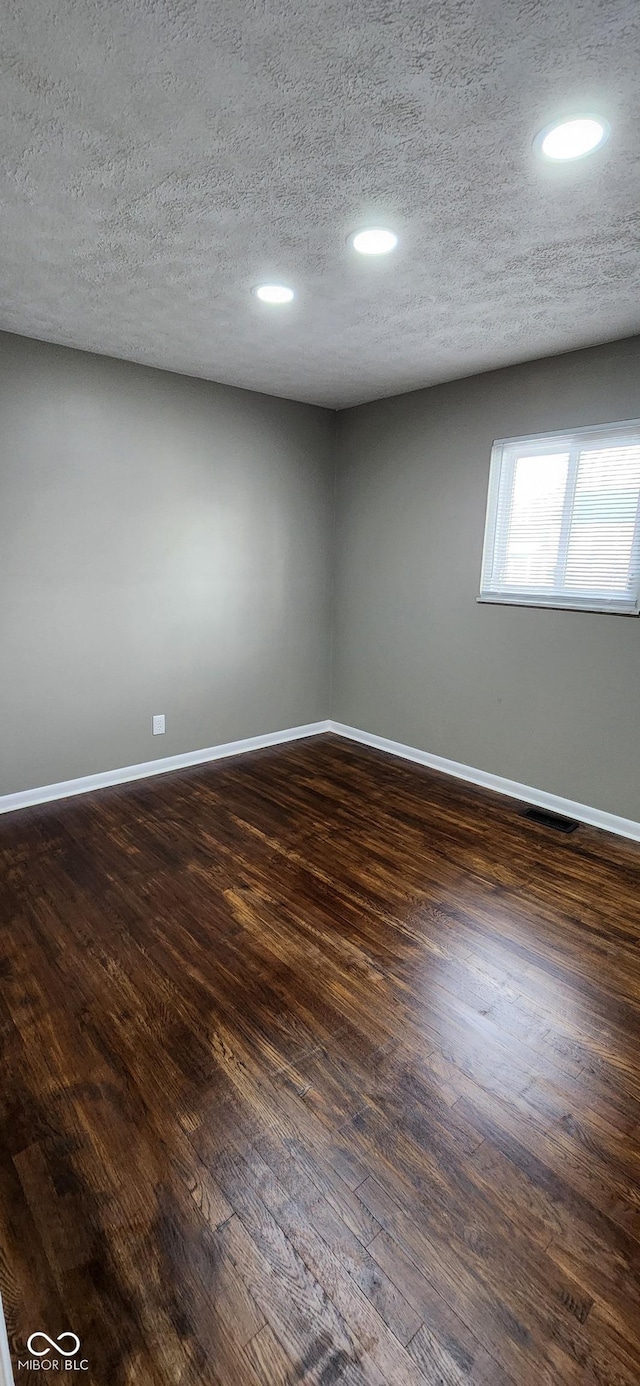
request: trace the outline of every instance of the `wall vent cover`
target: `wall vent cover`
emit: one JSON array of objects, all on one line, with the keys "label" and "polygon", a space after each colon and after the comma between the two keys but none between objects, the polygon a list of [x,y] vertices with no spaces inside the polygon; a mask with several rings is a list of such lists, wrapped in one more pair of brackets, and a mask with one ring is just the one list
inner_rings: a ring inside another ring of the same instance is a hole
[{"label": "wall vent cover", "polygon": [[579,826],[578,821],[554,813],[538,807],[530,807],[522,811],[523,817],[540,825],[566,834],[574,832]]}]

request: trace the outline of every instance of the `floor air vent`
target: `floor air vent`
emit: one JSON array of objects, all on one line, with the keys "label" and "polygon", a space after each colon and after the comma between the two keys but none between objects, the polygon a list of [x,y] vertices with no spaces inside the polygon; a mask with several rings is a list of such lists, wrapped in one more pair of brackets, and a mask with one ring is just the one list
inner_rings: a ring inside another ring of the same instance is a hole
[{"label": "floor air vent", "polygon": [[540,825],[566,834],[571,833],[577,829],[579,825],[578,821],[559,815],[538,807],[529,807],[521,813],[523,817]]}]

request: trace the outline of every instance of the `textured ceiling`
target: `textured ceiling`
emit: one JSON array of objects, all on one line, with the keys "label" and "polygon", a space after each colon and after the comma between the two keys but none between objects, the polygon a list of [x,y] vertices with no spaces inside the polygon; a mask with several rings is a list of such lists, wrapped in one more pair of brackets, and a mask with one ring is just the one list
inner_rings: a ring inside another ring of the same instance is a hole
[{"label": "textured ceiling", "polygon": [[[6,0],[3,7],[0,184],[0,328],[294,398],[338,407],[525,359],[640,331],[639,259],[640,205],[639,0],[280,0]],[[604,113],[613,125],[609,145],[589,159],[562,167],[543,164],[530,148],[533,135],[557,115],[584,109]],[[352,229],[376,222],[393,226],[402,238],[395,255],[377,262],[357,257],[345,242]],[[290,282],[299,296],[289,308],[267,309],[248,292],[257,281]]]}]

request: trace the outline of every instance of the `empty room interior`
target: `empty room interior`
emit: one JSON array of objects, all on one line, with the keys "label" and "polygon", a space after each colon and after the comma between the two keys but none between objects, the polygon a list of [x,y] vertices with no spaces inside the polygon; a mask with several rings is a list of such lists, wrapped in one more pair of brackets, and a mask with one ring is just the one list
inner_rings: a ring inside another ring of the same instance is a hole
[{"label": "empty room interior", "polygon": [[640,1386],[640,10],[634,0],[112,0],[8,0],[2,19],[0,228],[0,1386],[20,1386],[37,1372],[102,1386]]}]

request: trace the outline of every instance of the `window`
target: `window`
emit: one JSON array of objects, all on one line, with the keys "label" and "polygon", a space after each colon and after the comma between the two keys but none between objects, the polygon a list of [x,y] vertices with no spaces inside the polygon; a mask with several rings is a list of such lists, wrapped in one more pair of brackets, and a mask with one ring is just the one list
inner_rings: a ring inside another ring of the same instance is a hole
[{"label": "window", "polygon": [[480,596],[482,601],[638,614],[640,607],[640,421],[529,438],[496,441],[492,453]]}]

